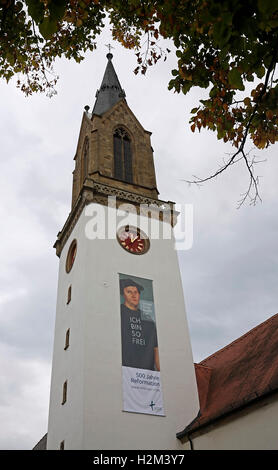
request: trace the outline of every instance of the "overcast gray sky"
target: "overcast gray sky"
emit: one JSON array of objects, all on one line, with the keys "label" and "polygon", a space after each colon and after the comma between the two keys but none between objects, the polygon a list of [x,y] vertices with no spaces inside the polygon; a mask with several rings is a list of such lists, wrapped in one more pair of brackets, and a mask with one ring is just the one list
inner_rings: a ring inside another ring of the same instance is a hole
[{"label": "overcast gray sky", "polygon": [[[58,93],[52,100],[41,94],[26,99],[11,80],[10,85],[0,82],[1,110],[0,132],[1,138],[1,231],[0,310],[0,449],[31,449],[47,430],[48,408],[56,297],[58,264],[53,244],[70,210],[73,163],[84,105],[94,105],[95,92],[99,88],[107,61],[105,44],[112,41],[107,30],[100,39],[98,51],[88,55],[82,64],[61,60],[56,63],[56,70],[60,77],[57,88]],[[175,67],[175,54],[149,70],[146,76],[132,74],[136,65],[134,53],[115,44],[113,62],[130,107],[145,129],[151,131],[160,199],[194,204],[194,242],[191,250],[178,252],[194,358],[197,362],[219,349],[277,312],[277,242],[278,224],[277,217],[278,185],[277,145],[268,150],[254,153],[267,161],[259,165],[257,172],[261,177],[260,191],[263,202],[254,207],[246,205],[238,211],[237,203],[248,184],[248,174],[244,167],[233,168],[217,179],[200,187],[188,186],[183,180],[195,175],[206,176],[217,168],[224,155],[231,151],[231,147],[218,142],[215,134],[205,131],[193,134],[187,124],[190,112],[204,92],[198,89],[186,97],[167,91],[167,84],[171,77],[171,69]]]}]

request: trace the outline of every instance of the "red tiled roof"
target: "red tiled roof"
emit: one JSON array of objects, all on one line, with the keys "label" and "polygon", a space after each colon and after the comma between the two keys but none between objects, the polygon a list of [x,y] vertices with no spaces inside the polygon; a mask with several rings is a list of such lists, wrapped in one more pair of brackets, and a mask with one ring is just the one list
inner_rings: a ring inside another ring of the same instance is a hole
[{"label": "red tiled roof", "polygon": [[203,426],[228,413],[236,410],[258,398],[263,396],[272,391],[278,390],[278,313],[260,324],[227,346],[195,365],[200,404],[200,412],[198,416],[182,433],[184,435]]}]

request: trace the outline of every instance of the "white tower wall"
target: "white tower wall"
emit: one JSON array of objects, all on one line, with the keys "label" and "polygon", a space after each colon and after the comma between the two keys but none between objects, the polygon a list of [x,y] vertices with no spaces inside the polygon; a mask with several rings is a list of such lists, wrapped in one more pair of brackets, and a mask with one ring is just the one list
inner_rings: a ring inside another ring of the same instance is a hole
[{"label": "white tower wall", "polygon": [[[151,240],[150,251],[140,256],[131,254],[122,249],[117,240],[88,239],[85,234],[85,227],[89,220],[84,209],[61,253],[60,261],[52,377],[47,445],[48,449],[59,449],[61,441],[65,441],[65,449],[183,449],[175,435],[195,418],[199,409],[198,395],[178,261],[173,240]],[[120,297],[118,272],[153,280],[153,289],[160,360],[162,389],[166,416],[156,416],[122,411],[122,375]],[[68,249],[73,239],[77,239],[77,254],[72,270],[66,274],[65,266]],[[63,383],[67,380],[67,402],[62,405]],[[69,347],[64,351],[65,335],[70,327]],[[72,301],[67,306],[67,293],[70,285],[72,286]]]}]

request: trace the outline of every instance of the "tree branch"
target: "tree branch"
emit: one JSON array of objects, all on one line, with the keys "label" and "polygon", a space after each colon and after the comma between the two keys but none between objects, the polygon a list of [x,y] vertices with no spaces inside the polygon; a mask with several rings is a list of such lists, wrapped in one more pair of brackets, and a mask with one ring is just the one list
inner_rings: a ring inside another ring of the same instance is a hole
[{"label": "tree branch", "polygon": [[[239,162],[240,160],[244,160],[247,169],[250,177],[248,189],[239,202],[238,208],[242,206],[248,197],[252,200],[250,204],[255,205],[258,199],[262,201],[258,190],[259,178],[254,175],[253,167],[256,162],[254,156],[250,162],[248,159],[248,154],[245,153],[245,146],[250,127],[255,116],[259,105],[261,102],[263,96],[267,90],[269,80],[271,74],[271,83],[273,80],[273,76],[275,69],[277,57],[277,50],[275,50],[273,54],[272,59],[266,74],[263,87],[260,92],[256,103],[251,114],[245,129],[241,144],[239,148],[230,158],[227,162],[211,175],[204,178],[194,177],[194,180],[184,180],[190,184],[198,184],[206,182],[215,178],[222,173],[229,167],[234,164]],[[253,188],[255,195],[251,197],[251,192]],[[241,156],[237,159],[235,158],[239,155]]]}]

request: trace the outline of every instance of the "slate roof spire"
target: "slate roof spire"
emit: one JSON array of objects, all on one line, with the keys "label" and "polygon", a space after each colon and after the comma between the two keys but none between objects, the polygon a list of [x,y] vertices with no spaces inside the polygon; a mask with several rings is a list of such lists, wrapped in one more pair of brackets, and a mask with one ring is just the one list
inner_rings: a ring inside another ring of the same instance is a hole
[{"label": "slate roof spire", "polygon": [[121,86],[113,65],[112,62],[113,55],[109,52],[106,56],[108,61],[103,78],[100,89],[96,92],[96,99],[92,114],[101,115],[107,111],[119,101],[123,98],[125,98],[125,93]]}]

